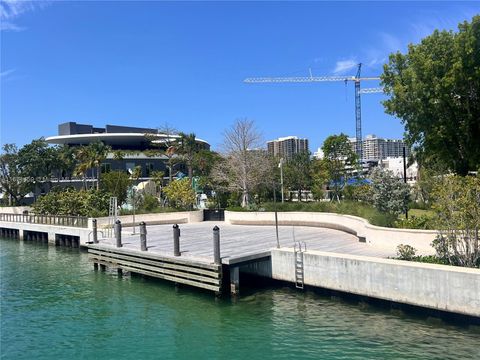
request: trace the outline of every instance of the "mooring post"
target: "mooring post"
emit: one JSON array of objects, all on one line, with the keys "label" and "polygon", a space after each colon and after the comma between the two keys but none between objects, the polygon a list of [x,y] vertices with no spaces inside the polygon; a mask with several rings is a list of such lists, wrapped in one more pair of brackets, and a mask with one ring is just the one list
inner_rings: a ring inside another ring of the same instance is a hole
[{"label": "mooring post", "polygon": [[178,224],[174,224],[173,227],[174,248],[174,256],[179,256],[181,255],[180,250],[180,245],[179,241],[180,237],[180,229]]},{"label": "mooring post", "polygon": [[92,231],[93,243],[97,244],[98,242],[97,224],[97,219],[93,219],[92,222]]},{"label": "mooring post", "polygon": [[240,281],[239,276],[239,266],[235,266],[230,268],[230,291],[232,296],[235,296],[239,294],[239,285]]},{"label": "mooring post", "polygon": [[141,251],[147,251],[147,236],[146,223],[142,221],[139,225],[140,229],[140,239]]},{"label": "mooring post", "polygon": [[214,263],[218,265],[221,265],[220,248],[220,230],[217,225],[213,229],[213,238],[214,258]]},{"label": "mooring post", "polygon": [[116,241],[116,247],[122,247],[121,232],[122,227],[120,219],[115,222],[114,229]]}]

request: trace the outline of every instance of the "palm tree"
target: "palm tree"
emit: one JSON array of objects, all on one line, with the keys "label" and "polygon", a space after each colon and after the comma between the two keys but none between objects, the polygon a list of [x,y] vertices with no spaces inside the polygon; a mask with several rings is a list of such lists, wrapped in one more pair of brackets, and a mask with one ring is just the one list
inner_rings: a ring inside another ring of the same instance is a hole
[{"label": "palm tree", "polygon": [[196,140],[196,136],[194,133],[186,134],[180,131],[178,141],[177,152],[180,156],[188,169],[188,176],[191,183],[193,175],[193,166],[195,158],[195,154],[199,151],[199,146]]},{"label": "palm tree", "polygon": [[[77,149],[76,156],[78,163],[75,171],[77,175],[82,175],[84,179],[84,187],[86,190],[86,174],[89,169],[96,169],[97,189],[98,191],[100,183],[101,163],[107,158],[108,154],[111,150],[111,147],[104,144],[103,142],[98,141],[92,143],[87,146],[83,146]],[[95,172],[92,173],[95,175]]]},{"label": "palm tree", "polygon": [[89,169],[93,168],[93,162],[91,153],[91,149],[87,146],[82,146],[77,148],[75,153],[75,157],[77,161],[77,164],[75,168],[74,175],[83,177],[84,187],[85,191],[87,187],[86,182],[86,175]]},{"label": "palm tree", "polygon": [[89,144],[91,160],[92,165],[96,168],[97,185],[96,186],[98,191],[100,186],[101,163],[106,159],[108,155],[111,150],[110,146],[104,144],[103,142],[97,141]]}]

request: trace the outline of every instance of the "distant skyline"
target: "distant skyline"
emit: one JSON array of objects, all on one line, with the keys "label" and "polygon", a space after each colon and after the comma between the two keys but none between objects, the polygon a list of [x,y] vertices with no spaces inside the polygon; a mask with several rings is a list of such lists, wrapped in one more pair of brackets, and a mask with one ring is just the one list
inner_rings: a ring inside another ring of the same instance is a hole
[{"label": "distant skyline", "polygon": [[[390,52],[405,52],[409,43],[417,43],[435,29],[456,30],[459,22],[467,21],[480,12],[479,2],[182,2],[2,1],[0,12],[0,126],[1,143],[16,143],[20,146],[42,136],[57,135],[57,124],[72,121],[100,126],[111,124],[144,127],[160,127],[166,123],[184,132],[193,132],[219,150],[223,132],[238,118],[252,118],[266,141],[292,135],[308,139],[313,154],[327,136],[342,132],[351,137],[355,135],[354,85],[341,82],[308,84],[245,84],[242,80],[248,77],[309,75],[310,68],[314,75],[355,75],[358,62],[363,62],[362,75],[379,76]],[[400,120],[385,114],[381,102],[386,96],[379,94],[362,95],[363,135],[374,134],[386,138],[403,138],[403,129]],[[361,87],[377,87],[379,82],[371,81]]]}]

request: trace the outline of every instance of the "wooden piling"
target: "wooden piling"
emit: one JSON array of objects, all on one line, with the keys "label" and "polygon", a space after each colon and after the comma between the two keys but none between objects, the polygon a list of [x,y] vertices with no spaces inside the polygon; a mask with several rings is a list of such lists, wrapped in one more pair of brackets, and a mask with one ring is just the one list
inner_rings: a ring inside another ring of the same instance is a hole
[{"label": "wooden piling", "polygon": [[218,265],[221,265],[220,246],[220,230],[217,225],[213,229],[213,239],[214,259],[214,263]]},{"label": "wooden piling", "polygon": [[98,243],[98,238],[97,219],[93,219],[92,222],[92,233],[93,243]]},{"label": "wooden piling", "polygon": [[115,222],[114,229],[116,241],[116,246],[117,248],[122,247],[121,233],[122,227],[120,219]]},{"label": "wooden piling", "polygon": [[147,240],[146,235],[147,237],[146,223],[144,222],[140,222],[139,226],[140,228],[140,239],[141,251],[147,251]]},{"label": "wooden piling", "polygon": [[173,230],[174,248],[174,256],[179,256],[181,255],[180,250],[180,229],[178,224],[174,224],[173,226]]}]

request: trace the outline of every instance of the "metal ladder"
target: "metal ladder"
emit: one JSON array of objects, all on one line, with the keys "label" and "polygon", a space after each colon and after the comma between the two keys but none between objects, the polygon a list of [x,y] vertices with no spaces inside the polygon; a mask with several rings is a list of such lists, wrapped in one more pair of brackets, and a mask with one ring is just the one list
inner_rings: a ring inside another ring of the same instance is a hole
[{"label": "metal ladder", "polygon": [[295,284],[296,288],[303,289],[304,287],[304,252],[306,252],[306,243],[304,242],[299,241],[294,243],[294,249],[295,271]]},{"label": "metal ladder", "polygon": [[113,238],[114,236],[113,231],[115,222],[116,222],[118,215],[117,201],[117,197],[110,197],[109,209],[108,226],[105,230],[105,236],[108,238]]}]

